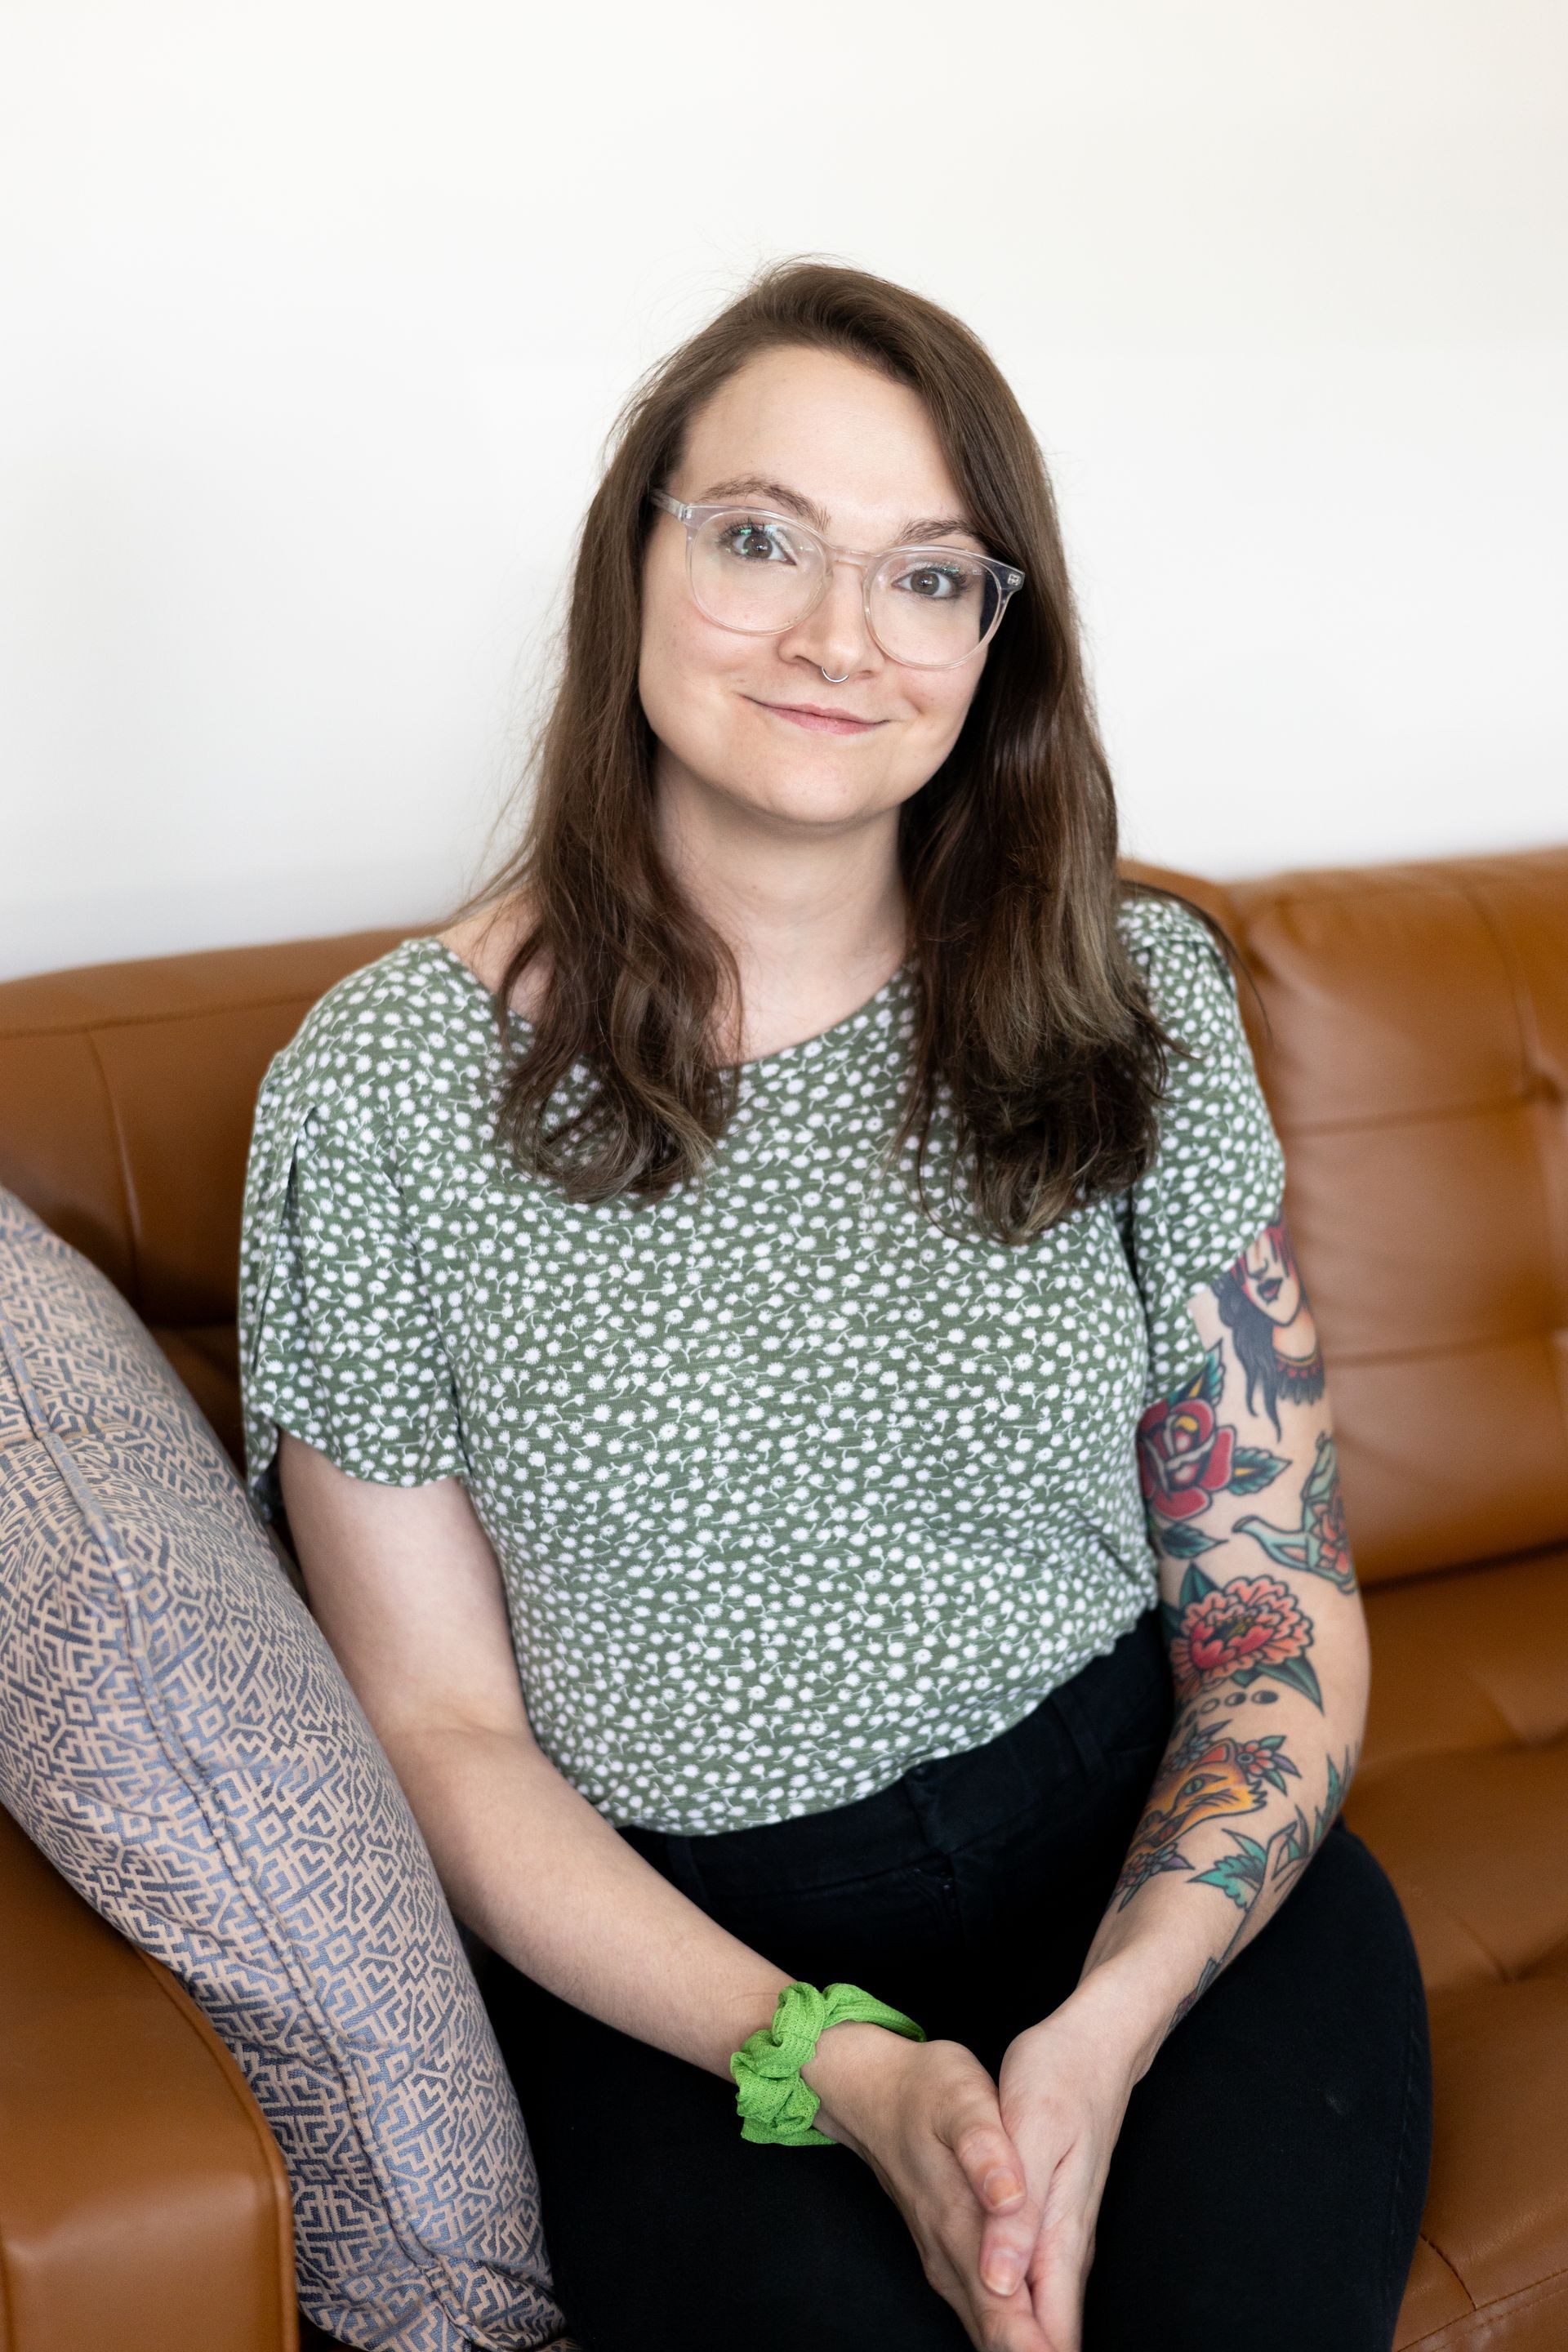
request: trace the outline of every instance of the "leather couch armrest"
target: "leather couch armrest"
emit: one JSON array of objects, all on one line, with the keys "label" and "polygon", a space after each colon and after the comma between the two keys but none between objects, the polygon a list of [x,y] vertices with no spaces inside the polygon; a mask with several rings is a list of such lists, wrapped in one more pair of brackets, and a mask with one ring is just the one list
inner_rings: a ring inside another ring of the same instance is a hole
[{"label": "leather couch armrest", "polygon": [[159,1962],[136,1949],[77,1895],[4,1809],[0,1809],[0,2352],[82,2352],[87,2346],[113,2346],[116,2352],[298,2352],[291,2195],[281,2154],[237,2064],[184,1989]]}]

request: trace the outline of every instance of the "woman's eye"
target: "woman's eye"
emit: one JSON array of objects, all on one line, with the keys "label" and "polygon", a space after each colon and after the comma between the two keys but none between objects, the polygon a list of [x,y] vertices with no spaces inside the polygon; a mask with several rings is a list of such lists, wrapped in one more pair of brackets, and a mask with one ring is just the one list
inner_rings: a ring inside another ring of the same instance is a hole
[{"label": "woman's eye", "polygon": [[972,592],[976,575],[969,566],[926,564],[906,570],[896,583],[901,590],[930,601],[950,601]]},{"label": "woman's eye", "polygon": [[726,552],[743,562],[763,562],[792,560],[793,552],[777,527],[755,521],[743,521],[731,525],[723,531],[721,542]]}]

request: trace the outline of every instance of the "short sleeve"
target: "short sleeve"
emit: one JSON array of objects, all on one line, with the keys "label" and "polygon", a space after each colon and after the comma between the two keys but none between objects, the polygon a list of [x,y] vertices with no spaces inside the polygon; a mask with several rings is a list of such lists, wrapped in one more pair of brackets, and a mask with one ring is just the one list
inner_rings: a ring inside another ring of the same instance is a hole
[{"label": "short sleeve", "polygon": [[351,1476],[413,1486],[465,1472],[467,1464],[449,1363],[411,1239],[396,1177],[374,1130],[360,1123],[348,1098],[301,1095],[290,1086],[287,1055],[272,1066],[258,1099],[246,1182],[240,1251],[239,1342],[248,1493],[263,1518],[275,1518],[281,1505],[275,1455],[280,1428],[314,1445]]},{"label": "short sleeve", "polygon": [[1203,1365],[1204,1347],[1186,1307],[1196,1291],[1214,1283],[1263,1229],[1281,1214],[1286,1166],[1240,1015],[1235,978],[1223,951],[1198,915],[1167,899],[1133,898],[1122,908],[1122,933],[1146,981],[1152,1010],[1168,1033],[1190,1049],[1189,1056],[1172,1055],[1154,1160],[1123,1201],[1123,1229],[1147,1323],[1150,1364],[1145,1406],[1171,1393]]}]

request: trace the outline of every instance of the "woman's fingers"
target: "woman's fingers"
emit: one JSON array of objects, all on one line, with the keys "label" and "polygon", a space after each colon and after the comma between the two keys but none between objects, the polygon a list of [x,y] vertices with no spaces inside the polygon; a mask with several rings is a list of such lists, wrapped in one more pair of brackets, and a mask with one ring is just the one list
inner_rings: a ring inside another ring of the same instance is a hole
[{"label": "woman's fingers", "polygon": [[976,2168],[982,2176],[977,2184],[970,2166],[964,2168],[978,2190],[983,2219],[977,2258],[978,2272],[986,2287],[1004,2296],[1015,2293],[1026,2276],[1037,2247],[1041,2218],[1040,2202],[1023,2179],[1022,2166],[1005,2174],[1015,2184],[1009,2192],[1000,2195],[986,2193],[986,2180],[995,2181],[1002,2168],[984,2163]]},{"label": "woman's fingers", "polygon": [[1034,2305],[1053,2352],[1080,2352],[1084,2287],[1093,2252],[1093,2231],[1081,2210],[1046,2221],[1033,2275]]},{"label": "woman's fingers", "polygon": [[967,2200],[949,2215],[935,2247],[923,2259],[927,2280],[955,2310],[978,2352],[1059,2352],[1036,2315],[1028,2287],[1004,2297],[988,2291],[978,2273],[979,2213]]},{"label": "woman's fingers", "polygon": [[[1039,2201],[1030,2190],[1023,2158],[1002,2120],[989,2076],[984,2077],[984,2091],[977,2090],[954,2122],[949,2143],[975,2197],[980,2227],[970,2259],[982,2287],[999,2298],[1016,2297],[1026,2275],[1037,2245],[1040,2219]],[[1026,2312],[1030,2297],[1026,2292],[1023,2302]],[[1031,2341],[1026,2333],[1019,2342]]]},{"label": "woman's fingers", "polygon": [[[917,2244],[928,2283],[953,2307],[978,2352],[1060,2352],[1038,2322],[1026,2273],[1038,2232],[1039,2210],[1018,2144],[1003,2121],[998,2086],[974,2054],[957,2042],[938,2040],[916,2045],[901,2044],[882,2105],[862,2112],[858,2126],[861,2153],[900,2208]],[[990,2286],[982,2273],[983,2235],[1023,2256],[1022,2266],[1006,2293]]]},{"label": "woman's fingers", "polygon": [[977,2262],[979,2274],[986,2286],[1004,2296],[1016,2292],[1028,2271],[1037,2248],[1041,2221],[1041,2201],[1029,2186],[1029,2177],[1018,2148],[1004,2125],[984,2120],[967,2125],[958,2137],[953,2149],[977,2197],[984,2220]]}]

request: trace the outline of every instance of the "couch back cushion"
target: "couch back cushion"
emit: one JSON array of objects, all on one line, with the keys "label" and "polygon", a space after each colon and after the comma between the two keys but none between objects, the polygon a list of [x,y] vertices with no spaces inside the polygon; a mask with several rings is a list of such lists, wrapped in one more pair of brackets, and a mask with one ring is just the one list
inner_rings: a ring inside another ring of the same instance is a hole
[{"label": "couch back cushion", "polygon": [[306,1011],[334,981],[392,947],[407,931],[376,930],[265,947],[199,952],[65,971],[0,983],[0,1181],[94,1262],[147,1322],[237,1463],[241,1459],[235,1323],[240,1202],[256,1096],[269,1058],[290,1038]]},{"label": "couch back cushion", "polygon": [[[1186,890],[1226,922],[1256,976],[1267,1018],[1242,996],[1266,1090],[1289,1160],[1288,1213],[1325,1339],[1358,1571],[1368,1583],[1568,1540],[1568,848],[1500,856],[1292,873],[1226,885],[1136,864],[1130,869]],[[91,968],[0,984],[0,1177],[102,1267],[149,1323],[237,1461],[240,1457],[233,1319],[240,1199],[254,1097],[267,1063],[324,989],[408,933],[377,932]]]},{"label": "couch back cushion", "polygon": [[1568,848],[1369,868],[1308,871],[1226,886],[1234,930],[1259,987],[1269,1026],[1249,1020],[1273,1115],[1288,1153],[1287,1212],[1322,1332],[1341,1446],[1347,1509],[1359,1573],[1367,1584],[1568,1542]]},{"label": "couch back cushion", "polygon": [[0,1193],[0,1801],[68,1882],[118,1930],[179,1977],[241,2065],[289,2167],[301,2307],[334,2336],[394,2352],[468,2352],[472,2342],[539,2347],[559,2336],[531,2154],[512,2085],[429,1853],[392,1768],[320,1630],[255,1521],[235,1470],[135,1314],[102,1276],[4,1190]]}]

